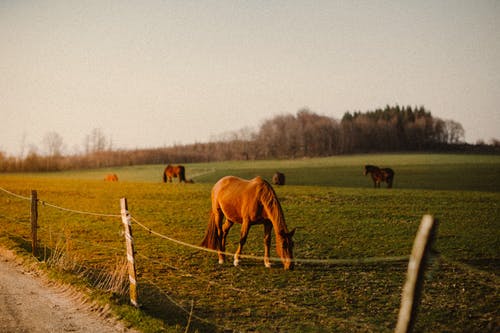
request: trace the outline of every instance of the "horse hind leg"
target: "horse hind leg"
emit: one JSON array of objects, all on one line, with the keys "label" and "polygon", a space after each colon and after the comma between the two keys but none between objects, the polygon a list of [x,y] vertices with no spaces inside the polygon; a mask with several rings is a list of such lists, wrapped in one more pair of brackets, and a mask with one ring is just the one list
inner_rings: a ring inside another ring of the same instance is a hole
[{"label": "horse hind leg", "polygon": [[217,232],[217,246],[218,252],[219,264],[223,264],[225,259],[224,251],[225,252],[223,237],[224,237],[222,221],[223,221],[223,215],[218,209],[213,212],[214,218],[214,222],[216,226]]}]

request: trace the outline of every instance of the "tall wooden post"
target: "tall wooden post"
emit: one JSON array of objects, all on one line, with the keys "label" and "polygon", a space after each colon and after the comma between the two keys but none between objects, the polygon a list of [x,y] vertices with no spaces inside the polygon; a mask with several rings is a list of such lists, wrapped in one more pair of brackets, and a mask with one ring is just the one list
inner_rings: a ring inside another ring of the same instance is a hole
[{"label": "tall wooden post", "polygon": [[32,190],[31,195],[31,225],[32,247],[32,255],[37,258],[37,230],[38,226],[37,224],[38,218],[38,205],[37,192],[36,190]]},{"label": "tall wooden post", "polygon": [[123,197],[120,201],[122,222],[124,227],[124,232],[126,244],[128,267],[129,278],[130,284],[129,291],[130,289],[130,301],[135,307],[139,307],[137,297],[137,284],[135,263],[134,254],[134,248],[132,232],[131,225],[131,218],[128,209],[127,199]]},{"label": "tall wooden post", "polygon": [[395,333],[403,333],[412,332],[416,321],[418,307],[420,300],[424,277],[425,267],[434,238],[437,226],[437,222],[429,215],[425,215],[422,220],[417,233],[413,246],[408,265],[407,278],[403,288],[400,309]]}]

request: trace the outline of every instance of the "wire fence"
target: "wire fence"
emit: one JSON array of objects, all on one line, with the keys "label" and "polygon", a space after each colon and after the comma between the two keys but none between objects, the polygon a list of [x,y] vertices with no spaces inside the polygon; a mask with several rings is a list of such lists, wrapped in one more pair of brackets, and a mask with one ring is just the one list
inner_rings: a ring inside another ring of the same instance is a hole
[{"label": "wire fence", "polygon": [[[310,259],[294,258],[293,261],[297,263],[334,265],[337,264],[341,265],[374,263],[383,262],[396,262],[407,261],[410,257],[406,255],[404,256],[394,256],[372,257],[363,258],[335,259],[331,258],[321,259]],[[213,253],[220,253],[216,250],[208,249],[208,248],[188,243],[168,236],[156,231],[137,220],[132,214],[131,218],[134,223],[151,234],[173,243],[193,249]],[[80,210],[71,209],[59,206],[39,199],[40,204],[49,207],[70,213],[93,216],[106,217],[121,218],[120,214],[99,213]],[[31,197],[22,196],[9,191],[1,187],[0,190],[8,194],[23,200],[31,200]],[[241,254],[240,257],[242,258],[258,260],[264,260],[264,256],[258,256],[245,254]],[[281,262],[281,258],[275,257],[269,257],[269,261]],[[224,252],[225,255],[230,256],[234,256],[235,253],[229,252]]]},{"label": "wire fence", "polygon": [[[392,256],[357,258],[324,258],[316,259],[294,258],[293,261],[297,263],[319,265],[350,265],[380,263],[407,262],[410,256]],[[215,286],[226,289],[236,293],[250,293],[255,295],[255,291],[223,284],[201,276],[192,274],[180,267],[144,255],[140,253],[138,255],[141,259],[152,262],[157,265],[161,265],[167,267],[178,274],[179,277],[193,279],[207,285]],[[188,316],[188,322],[192,319],[215,326],[220,329],[229,329],[224,325],[220,325],[211,320],[199,316],[193,312],[193,301],[187,306],[176,300],[164,289],[157,283],[144,275],[141,279],[157,289],[160,293],[182,312]],[[218,251],[209,249],[196,245],[168,236],[149,227],[145,223],[130,215],[130,220],[137,226],[150,235],[167,241],[177,246],[181,246],[189,249],[211,253],[218,253]],[[100,213],[82,210],[77,210],[64,207],[39,199],[38,202],[42,207],[47,207],[67,213],[107,218],[122,218],[123,214]],[[278,306],[288,309],[292,308],[297,311],[308,313],[312,316],[322,317],[326,315],[313,308],[302,306],[289,301],[276,301],[276,299],[265,294],[256,294],[257,297],[267,302],[273,302]],[[31,201],[32,198],[15,193],[4,188],[0,187],[0,191],[19,200]],[[47,232],[52,242],[52,237],[67,238],[68,235],[63,232],[58,232],[49,229]],[[119,248],[116,246],[106,246],[96,242],[90,245],[97,247],[104,247],[112,250],[117,253],[123,252],[123,248]],[[255,260],[264,260],[265,257],[246,254],[243,254],[239,257]],[[89,271],[88,267],[80,265],[80,271]],[[281,258],[272,257],[268,260],[275,261],[281,261]],[[228,252],[224,253],[229,256],[234,256],[234,253]],[[89,244],[82,244],[88,247]]]}]

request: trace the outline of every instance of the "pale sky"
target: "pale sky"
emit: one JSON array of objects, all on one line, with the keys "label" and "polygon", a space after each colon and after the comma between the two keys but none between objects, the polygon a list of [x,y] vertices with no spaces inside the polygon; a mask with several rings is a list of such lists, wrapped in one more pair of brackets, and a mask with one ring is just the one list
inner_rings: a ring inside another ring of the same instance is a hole
[{"label": "pale sky", "polygon": [[480,139],[500,138],[500,1],[258,1],[34,1],[0,1],[0,151],[18,156],[23,146],[35,145],[44,153],[43,137],[54,130],[63,137],[67,154],[83,147],[84,138],[96,127],[113,140],[114,148],[136,148],[168,146],[178,143],[205,142],[220,134],[248,127],[256,130],[263,121],[281,114],[293,114],[305,107],[316,113],[340,119],[346,111],[365,111],[392,105],[424,106],[436,117],[458,121],[464,126],[467,141],[473,143]]}]

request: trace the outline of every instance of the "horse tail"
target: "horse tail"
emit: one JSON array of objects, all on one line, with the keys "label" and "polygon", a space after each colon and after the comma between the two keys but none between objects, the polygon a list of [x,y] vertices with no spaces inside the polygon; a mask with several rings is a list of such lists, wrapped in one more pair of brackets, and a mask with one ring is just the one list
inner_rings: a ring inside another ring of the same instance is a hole
[{"label": "horse tail", "polygon": [[185,174],[185,170],[184,166],[179,166],[179,182],[186,182]]},{"label": "horse tail", "polygon": [[388,172],[389,170],[389,177],[387,183],[388,183],[388,187],[391,188],[392,188],[393,184],[394,176],[395,176],[395,172],[391,169],[389,167]]},{"label": "horse tail", "polygon": [[206,232],[205,231],[205,236],[201,244],[201,246],[205,247],[209,249],[216,250],[218,249],[219,239],[219,234],[217,228],[217,223],[215,214],[211,211],[209,220]]},{"label": "horse tail", "polygon": [[163,182],[166,183],[167,181],[167,173],[166,175],[167,171],[166,168],[163,173]]}]

